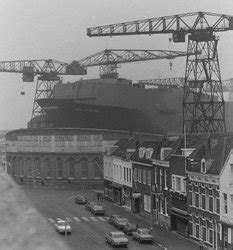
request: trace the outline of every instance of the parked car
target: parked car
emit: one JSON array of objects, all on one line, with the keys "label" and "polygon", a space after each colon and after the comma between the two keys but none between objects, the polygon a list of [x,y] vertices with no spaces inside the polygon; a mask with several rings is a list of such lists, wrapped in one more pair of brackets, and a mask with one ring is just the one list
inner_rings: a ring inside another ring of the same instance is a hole
[{"label": "parked car", "polygon": [[125,225],[127,225],[125,224],[129,222],[127,218],[116,218],[116,220],[114,222],[115,227],[119,229],[119,230],[124,228]]},{"label": "parked car", "polygon": [[140,242],[153,242],[153,235],[152,235],[150,230],[146,228],[141,228],[137,229],[134,233],[133,231],[133,237],[134,239],[139,241]]},{"label": "parked car", "polygon": [[137,228],[137,225],[136,225],[132,223],[127,222],[124,226],[123,230],[126,235],[133,235],[133,232],[136,232]]},{"label": "parked car", "polygon": [[101,206],[103,205],[95,204],[91,204],[91,206],[90,211],[95,215],[105,215],[105,209]]},{"label": "parked car", "polygon": [[114,214],[110,216],[108,221],[110,225],[111,224],[114,225],[115,220],[118,218],[122,218],[122,216],[120,215],[114,215]]},{"label": "parked car", "polygon": [[75,203],[80,204],[86,204],[88,201],[87,197],[81,195],[77,195],[75,198]]},{"label": "parked car", "polygon": [[129,241],[128,240],[125,236],[123,232],[117,231],[113,232],[110,232],[106,234],[105,233],[106,242],[108,242],[112,247],[115,246],[123,246],[127,247]]},{"label": "parked car", "polygon": [[72,229],[71,231],[71,227],[70,225],[67,221],[63,220],[57,220],[55,224],[53,225],[55,225],[55,229],[60,233],[71,233]]}]

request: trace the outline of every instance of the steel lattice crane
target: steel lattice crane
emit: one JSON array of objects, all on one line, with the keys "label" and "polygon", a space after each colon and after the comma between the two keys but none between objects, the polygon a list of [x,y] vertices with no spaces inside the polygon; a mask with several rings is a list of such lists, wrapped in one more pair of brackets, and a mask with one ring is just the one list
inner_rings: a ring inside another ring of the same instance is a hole
[{"label": "steel lattice crane", "polygon": [[122,63],[127,63],[131,62],[152,60],[161,59],[173,59],[177,57],[183,57],[187,55],[187,53],[182,51],[154,50],[105,50],[82,59],[78,61],[74,61],[69,64],[57,61],[51,59],[31,60],[5,61],[0,61],[0,72],[23,73],[23,82],[33,82],[36,75],[37,77],[37,81],[33,107],[31,121],[31,128],[33,125],[33,118],[38,117],[42,120],[36,123],[40,122],[41,126],[45,127],[49,127],[49,121],[45,119],[46,115],[37,102],[38,99],[43,99],[52,98],[52,92],[54,85],[59,83],[61,80],[59,75],[83,75],[87,74],[86,67],[100,66],[100,73],[101,77],[112,77],[116,78],[118,76],[117,71],[117,64]]},{"label": "steel lattice crane", "polygon": [[32,115],[32,119],[37,116],[41,116],[41,119],[44,113],[38,104],[36,99],[43,98],[52,98],[52,92],[54,85],[58,83],[62,79],[60,79],[59,75],[83,75],[87,73],[85,69],[76,62],[75,61],[70,64],[65,63],[50,59],[41,59],[39,60],[28,60],[6,61],[0,61],[0,72],[19,73],[23,74],[22,78],[24,82],[33,82],[35,76],[39,76],[37,78],[36,88],[33,106]]},{"label": "steel lattice crane", "polygon": [[[121,35],[162,34],[172,33],[174,42],[185,42],[185,36],[189,34],[188,39],[187,56],[185,74],[185,81],[183,91],[183,132],[194,133],[204,132],[211,133],[226,132],[225,119],[225,104],[224,102],[221,77],[217,49],[218,39],[215,35],[215,32],[229,31],[233,29],[233,16],[228,15],[204,12],[195,12],[190,13],[139,20],[115,24],[93,27],[87,29],[87,35],[91,37],[96,36],[117,36]],[[195,54],[198,50],[202,54]],[[195,55],[189,55],[190,51]],[[209,94],[207,89],[211,89]]]},{"label": "steel lattice crane", "polygon": [[[164,59],[174,59],[177,57],[182,57],[187,56],[187,53],[183,51],[160,50],[159,50],[150,50],[128,49],[106,49],[102,51],[84,58],[78,61],[79,65],[85,68],[87,67],[100,66],[100,78],[117,78],[118,76],[117,70],[118,64],[134,62],[153,60]],[[199,53],[201,52],[196,52]]]}]

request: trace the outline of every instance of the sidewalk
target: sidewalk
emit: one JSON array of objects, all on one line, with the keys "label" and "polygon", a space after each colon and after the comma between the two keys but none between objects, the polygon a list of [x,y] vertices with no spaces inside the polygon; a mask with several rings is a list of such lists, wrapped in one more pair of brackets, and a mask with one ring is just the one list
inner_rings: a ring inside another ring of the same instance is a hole
[{"label": "sidewalk", "polygon": [[[168,230],[157,225],[153,225],[153,232],[154,238],[156,243],[161,245],[169,250],[198,250],[199,248],[198,243],[190,239],[184,237],[177,233],[173,231]],[[127,208],[122,207],[115,204],[111,202],[104,200],[103,205],[106,210],[107,215],[114,214],[120,214],[124,217],[128,218],[129,220],[130,221],[136,224],[140,227],[145,227],[150,228],[150,223],[148,219],[144,217],[140,216],[142,215],[132,213],[132,211]],[[93,194],[90,192],[84,194],[91,200],[93,200]]]}]

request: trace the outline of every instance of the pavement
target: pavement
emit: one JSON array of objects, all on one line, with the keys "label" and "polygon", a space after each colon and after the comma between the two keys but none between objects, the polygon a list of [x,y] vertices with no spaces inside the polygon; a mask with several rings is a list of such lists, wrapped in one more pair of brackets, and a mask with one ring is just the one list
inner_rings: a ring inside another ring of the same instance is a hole
[{"label": "pavement", "polygon": [[[177,250],[195,250],[199,249],[199,247],[198,243],[191,239],[185,237],[176,232],[154,224],[153,226],[153,230],[152,230],[155,241],[156,244],[162,248],[160,249]],[[129,209],[125,207],[120,206],[110,201],[104,200],[103,203],[104,208],[105,208],[108,215],[113,214],[120,214],[124,217],[128,218],[129,220],[135,224],[138,224],[139,227],[143,227],[150,228],[150,220],[141,215],[132,213],[133,212]],[[84,191],[86,192],[81,192],[85,195],[91,200],[98,200],[95,196],[92,191]]]}]

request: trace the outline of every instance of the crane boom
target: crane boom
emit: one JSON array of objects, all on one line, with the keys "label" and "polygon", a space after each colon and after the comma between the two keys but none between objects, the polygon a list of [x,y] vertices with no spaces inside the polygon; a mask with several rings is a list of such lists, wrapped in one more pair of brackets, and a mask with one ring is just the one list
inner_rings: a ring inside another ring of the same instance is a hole
[{"label": "crane boom", "polygon": [[187,56],[187,53],[183,51],[158,50],[148,50],[130,49],[126,49],[122,50],[118,49],[106,49],[90,56],[84,58],[78,61],[79,64],[83,67],[88,67],[104,65],[108,65],[121,63],[125,63],[141,61],[153,60],[160,59],[173,59],[177,57],[182,57]]},{"label": "crane boom", "polygon": [[36,75],[40,75],[49,80],[58,79],[58,75],[82,75],[86,74],[86,70],[82,67],[76,62],[72,62],[71,64],[66,63],[55,60],[49,59],[39,59],[37,60],[26,60],[4,61],[0,61],[0,72],[23,73],[23,81],[30,82],[34,81],[34,76]]},{"label": "crane boom", "polygon": [[[152,34],[170,33],[177,34],[184,34],[192,33],[198,31],[206,31],[210,30],[218,32],[220,31],[231,30],[233,29],[233,16],[228,15],[205,12],[195,12],[175,15],[153,18],[132,21],[114,24],[93,27],[87,28],[87,35],[91,37],[96,36],[108,36],[129,35]],[[174,43],[176,40],[176,36],[173,37]]]}]

